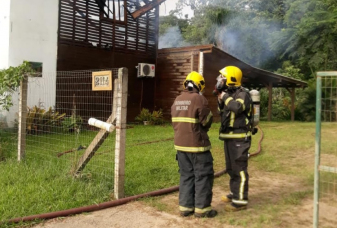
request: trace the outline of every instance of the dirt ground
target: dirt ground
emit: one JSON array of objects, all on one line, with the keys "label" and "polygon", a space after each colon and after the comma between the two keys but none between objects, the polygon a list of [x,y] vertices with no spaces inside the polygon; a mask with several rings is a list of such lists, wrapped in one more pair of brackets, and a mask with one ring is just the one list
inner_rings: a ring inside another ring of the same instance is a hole
[{"label": "dirt ground", "polygon": [[[295,178],[290,181],[289,176],[272,173],[263,173],[251,172],[250,177],[250,197],[249,206],[246,211],[234,212],[229,213],[224,211],[224,203],[220,200],[222,195],[227,192],[226,184],[220,183],[228,180],[224,176],[220,177],[215,182],[213,193],[214,195],[212,205],[219,213],[217,217],[210,219],[199,219],[192,216],[185,218],[180,217],[178,213],[178,192],[173,193],[160,197],[158,204],[162,205],[164,209],[159,211],[158,207],[148,206],[152,203],[141,201],[132,202],[116,207],[79,215],[49,220],[32,227],[37,228],[75,228],[79,227],[84,228],[134,228],[132,227],[143,228],[155,227],[162,228],[209,227],[217,227],[228,228],[233,227],[237,228],[242,226],[227,224],[235,224],[235,219],[239,219],[240,215],[258,216],[263,219],[269,215],[262,215],[259,213],[268,213],[268,210],[259,210],[267,201],[271,204],[279,202],[283,198],[284,193],[298,191],[302,188],[300,181]],[[267,224],[261,223],[246,224],[245,227],[268,227],[305,228],[312,227],[313,221],[313,204],[312,193],[310,195],[289,210],[280,212],[276,222],[270,221]],[[320,221],[323,221],[320,227],[336,227],[337,221],[337,207],[328,206],[320,208]]]}]

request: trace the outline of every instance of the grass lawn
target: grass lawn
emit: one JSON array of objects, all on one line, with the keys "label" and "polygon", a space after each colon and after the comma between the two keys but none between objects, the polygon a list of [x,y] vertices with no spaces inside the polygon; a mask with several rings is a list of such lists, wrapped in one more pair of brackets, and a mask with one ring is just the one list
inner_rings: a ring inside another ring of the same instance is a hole
[{"label": "grass lawn", "polygon": [[[95,136],[96,132],[86,131],[79,134],[52,134],[28,136],[26,159],[20,163],[16,161],[16,150],[15,135],[1,132],[1,151],[7,159],[0,162],[0,221],[19,217],[62,210],[105,202],[113,199],[114,163],[114,134],[110,135],[85,168],[80,178],[75,178],[71,175],[71,171],[78,158],[83,154],[85,150],[80,150],[57,157],[59,153],[81,146],[87,146]],[[130,196],[178,185],[179,181],[178,167],[175,158],[176,151],[173,146],[173,130],[171,125],[153,126],[134,125],[127,129],[125,183],[125,195]],[[303,162],[299,153],[312,156],[315,150],[315,123],[287,122],[261,122],[259,126],[263,131],[262,152],[256,156],[250,158],[249,167],[256,172],[265,172],[296,177],[304,185],[303,190],[284,196],[283,203],[288,204],[297,203],[313,192],[308,190],[313,186],[313,161]],[[218,140],[219,123],[214,123],[208,134],[211,138],[215,172],[223,170],[224,166],[223,141]],[[328,124],[322,124],[322,135],[327,135],[322,142],[324,151],[335,148],[336,140],[326,140],[330,138],[335,139]],[[260,131],[253,138],[251,153],[256,153],[262,132]],[[228,185],[217,180],[215,184]],[[256,220],[268,220],[270,217],[260,218]],[[274,209],[276,215],[278,209]],[[337,125],[333,125],[335,130]]]}]

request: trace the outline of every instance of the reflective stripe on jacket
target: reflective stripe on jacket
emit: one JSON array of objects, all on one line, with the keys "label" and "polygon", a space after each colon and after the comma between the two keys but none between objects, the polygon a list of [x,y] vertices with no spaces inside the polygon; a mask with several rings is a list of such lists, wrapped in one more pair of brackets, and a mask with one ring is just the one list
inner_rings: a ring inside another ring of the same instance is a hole
[{"label": "reflective stripe on jacket", "polygon": [[236,90],[235,92],[228,94],[230,96],[226,96],[224,100],[218,103],[218,108],[220,112],[221,116],[221,124],[219,138],[224,139],[246,138],[251,136],[250,125],[251,124],[248,118],[252,112],[252,100],[248,91],[241,87]]},{"label": "reflective stripe on jacket", "polygon": [[187,152],[202,152],[207,151],[211,149],[211,144],[207,132],[211,126],[213,119],[213,115],[211,111],[208,106],[208,101],[204,96],[199,94],[197,90],[189,91],[186,88],[175,100],[171,108],[172,123],[175,134],[174,137],[174,146],[176,150]]}]

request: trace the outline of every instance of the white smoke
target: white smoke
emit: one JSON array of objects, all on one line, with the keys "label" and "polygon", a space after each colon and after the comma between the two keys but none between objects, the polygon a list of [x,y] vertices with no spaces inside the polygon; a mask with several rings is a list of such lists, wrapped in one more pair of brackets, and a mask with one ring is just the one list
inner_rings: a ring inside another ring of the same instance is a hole
[{"label": "white smoke", "polygon": [[217,47],[226,52],[254,66],[261,66],[276,55],[276,52],[268,48],[272,39],[271,34],[276,31],[279,31],[281,28],[280,24],[269,21],[262,18],[257,22],[252,22],[250,23],[246,20],[239,17],[235,17],[226,25],[218,26],[215,30],[215,40]]},{"label": "white smoke", "polygon": [[166,33],[160,36],[159,37],[158,47],[159,49],[164,48],[181,47],[185,46],[189,46],[190,45],[186,42],[184,40],[178,26],[174,26],[167,29]]}]

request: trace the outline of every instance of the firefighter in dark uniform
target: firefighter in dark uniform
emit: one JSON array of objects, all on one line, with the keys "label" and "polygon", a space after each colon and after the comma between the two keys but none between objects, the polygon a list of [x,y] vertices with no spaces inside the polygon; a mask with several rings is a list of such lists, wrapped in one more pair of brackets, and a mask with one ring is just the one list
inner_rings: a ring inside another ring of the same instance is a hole
[{"label": "firefighter in dark uniform", "polygon": [[178,162],[180,176],[179,197],[179,207],[180,215],[185,217],[194,214],[195,217],[206,217],[210,218],[217,216],[217,211],[212,210],[211,204],[213,195],[212,190],[214,178],[213,159],[212,155],[210,151],[211,145],[207,132],[211,126],[213,119],[212,113],[208,106],[208,102],[205,97],[201,94],[205,87],[205,82],[203,76],[193,70],[186,78],[183,84],[184,88],[183,92],[176,98],[171,108],[172,122],[175,134],[174,137],[174,146],[177,151],[176,158]]},{"label": "firefighter in dark uniform", "polygon": [[219,139],[224,141],[224,148],[226,163],[226,170],[230,177],[230,181],[229,184],[231,192],[227,195],[222,197],[222,201],[231,203],[225,206],[225,211],[236,211],[246,209],[248,202],[248,185],[249,177],[247,167],[248,169],[248,160],[251,143],[252,128],[250,118],[252,114],[252,100],[250,96],[249,91],[241,86],[242,72],[238,67],[232,66],[228,66],[220,70],[220,72],[226,79],[227,90],[218,95],[218,106],[221,117],[221,124],[219,136]]}]

